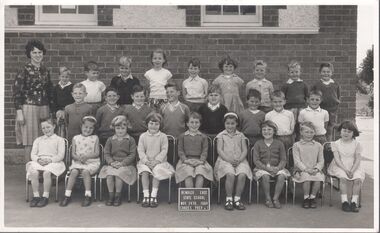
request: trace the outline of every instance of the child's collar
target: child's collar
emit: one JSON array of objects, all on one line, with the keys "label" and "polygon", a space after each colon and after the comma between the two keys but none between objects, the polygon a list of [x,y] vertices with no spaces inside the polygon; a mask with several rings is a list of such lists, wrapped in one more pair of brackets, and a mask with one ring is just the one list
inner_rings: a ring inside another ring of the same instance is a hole
[{"label": "child's collar", "polygon": [[69,81],[65,84],[63,86],[61,81],[58,82],[58,83],[62,89],[67,86],[71,85],[72,84],[71,81]]},{"label": "child's collar", "polygon": [[308,141],[305,140],[301,138],[300,141],[301,144],[313,144],[316,142],[314,140]]},{"label": "child's collar", "polygon": [[331,77],[328,81],[326,81],[322,79],[320,79],[323,84],[328,85],[332,83],[336,83],[335,82]]},{"label": "child's collar", "polygon": [[189,135],[193,136],[197,135],[201,135],[202,133],[198,130],[195,132],[193,132],[189,130],[188,130],[183,134],[185,135]]},{"label": "child's collar", "polygon": [[131,137],[127,134],[126,133],[123,137],[119,138],[118,136],[114,135],[112,137],[113,140],[125,139],[129,139]]},{"label": "child's collar", "polygon": [[286,83],[288,84],[292,84],[294,82],[302,82],[303,80],[299,78],[296,80],[292,80],[294,79],[289,78]]},{"label": "child's collar", "polygon": [[159,136],[161,132],[159,129],[156,133],[152,133],[148,131],[150,130],[147,130],[147,134],[151,136]]}]

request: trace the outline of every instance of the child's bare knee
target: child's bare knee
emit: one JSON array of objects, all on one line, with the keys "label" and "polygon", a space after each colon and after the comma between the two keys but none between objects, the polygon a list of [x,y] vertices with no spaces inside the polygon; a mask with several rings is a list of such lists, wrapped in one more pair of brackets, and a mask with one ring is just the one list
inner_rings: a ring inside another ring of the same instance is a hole
[{"label": "child's bare knee", "polygon": [[262,178],[263,182],[269,182],[270,180],[270,176],[268,175],[263,175]]},{"label": "child's bare knee", "polygon": [[49,171],[44,171],[43,174],[44,179],[52,177],[51,176],[51,172]]}]

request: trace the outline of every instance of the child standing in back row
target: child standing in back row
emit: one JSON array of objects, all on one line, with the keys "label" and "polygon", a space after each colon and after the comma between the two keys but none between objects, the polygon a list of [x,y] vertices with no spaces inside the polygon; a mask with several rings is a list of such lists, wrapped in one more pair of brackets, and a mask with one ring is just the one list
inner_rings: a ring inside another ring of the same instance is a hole
[{"label": "child standing in back row", "polygon": [[266,113],[267,113],[272,110],[271,99],[270,97],[274,90],[273,87],[272,82],[268,80],[265,78],[266,74],[267,65],[264,61],[260,60],[256,60],[255,62],[254,60],[254,72],[253,70],[254,79],[246,84],[246,95],[247,95],[250,89],[254,89],[258,90],[261,94],[261,103],[259,107],[260,110]]},{"label": "child standing in back row", "polygon": [[167,59],[164,50],[160,49],[156,49],[151,53],[150,60],[153,66],[153,67],[144,74],[144,76],[149,82],[150,91],[149,100],[149,105],[153,108],[158,112],[161,106],[162,105],[167,102],[167,97],[165,89],[165,85],[166,85],[168,80],[172,78],[171,72],[163,67],[167,64]]},{"label": "child standing in back row", "polygon": [[335,69],[331,63],[321,63],[319,70],[321,79],[315,83],[312,89],[317,89],[321,91],[323,96],[322,101],[320,105],[323,109],[327,110],[329,114],[329,119],[326,136],[328,141],[334,140],[332,137],[333,132],[333,128],[337,125],[337,113],[340,102],[340,87],[338,83],[331,78]]},{"label": "child standing in back row", "polygon": [[97,63],[93,61],[88,61],[84,66],[85,76],[86,74],[87,79],[81,82],[86,88],[87,92],[87,94],[84,100],[87,103],[91,105],[94,109],[95,112],[99,106],[100,107],[102,103],[102,95],[106,88],[105,84],[101,81],[98,80],[99,76],[99,67]]},{"label": "child standing in back row", "polygon": [[222,94],[222,102],[227,108],[230,111],[236,112],[238,115],[244,108],[244,107],[239,94],[241,88],[244,82],[241,78],[234,73],[235,69],[238,67],[238,63],[234,60],[228,56],[226,56],[218,63],[218,67],[222,72],[213,82],[213,84],[220,87]]}]

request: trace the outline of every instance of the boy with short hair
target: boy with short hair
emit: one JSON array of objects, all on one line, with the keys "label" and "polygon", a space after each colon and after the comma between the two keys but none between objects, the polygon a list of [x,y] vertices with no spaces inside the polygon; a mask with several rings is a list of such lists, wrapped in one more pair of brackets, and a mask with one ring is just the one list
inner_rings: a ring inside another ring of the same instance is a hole
[{"label": "boy with short hair", "polygon": [[329,119],[326,136],[328,141],[332,140],[333,129],[337,122],[337,113],[340,102],[340,87],[338,83],[334,81],[331,77],[333,75],[334,69],[333,65],[330,63],[321,63],[319,70],[321,79],[315,83],[312,89],[317,89],[321,91],[323,96],[322,103],[321,101],[320,107],[328,111],[329,115]]},{"label": "boy with short hair", "polygon": [[208,102],[203,104],[199,109],[199,112],[202,117],[202,123],[200,127],[201,131],[209,136],[214,137],[219,133],[224,130],[224,116],[228,111],[226,107],[220,103],[221,99],[221,91],[219,87],[214,85],[210,85],[208,92],[208,97],[207,95]]},{"label": "boy with short hair", "polygon": [[135,85],[132,89],[131,96],[133,103],[125,106],[124,114],[127,118],[130,124],[130,128],[128,128],[128,132],[135,140],[137,144],[141,134],[147,131],[147,126],[145,120],[148,115],[153,111],[145,101],[146,99],[146,93],[143,87],[139,85]]},{"label": "boy with short hair", "polygon": [[314,140],[318,142],[323,145],[327,140],[325,135],[327,126],[329,120],[329,116],[328,112],[320,107],[320,104],[322,100],[322,92],[319,90],[314,89],[316,90],[311,90],[309,96],[307,100],[308,102],[308,107],[300,111],[299,117],[298,120],[300,123],[307,122],[311,122],[313,125],[315,129],[315,133]]},{"label": "boy with short hair", "polygon": [[294,116],[292,112],[283,108],[286,102],[284,92],[277,90],[272,93],[271,98],[273,110],[269,112],[265,115],[265,121],[270,120],[276,124],[278,129],[277,132],[278,139],[282,141],[284,145],[287,153],[289,148],[293,146],[294,140],[294,134],[293,136],[294,131],[295,121]]},{"label": "boy with short hair", "polygon": [[250,146],[254,146],[255,142],[261,138],[261,130],[260,126],[262,122],[264,122],[265,117],[265,113],[258,109],[261,102],[261,93],[254,89],[250,89],[247,95],[247,102],[248,108],[239,114],[241,132],[248,138],[250,142]]},{"label": "boy with short hair", "polygon": [[200,63],[199,59],[195,58],[194,58],[189,61],[188,65],[188,69],[189,77],[183,81],[182,85],[184,100],[185,98],[185,105],[186,103],[189,107],[191,111],[198,111],[199,107],[204,103],[205,103],[205,99],[207,95],[208,86],[208,82],[204,79],[200,77],[199,78],[200,67]]},{"label": "boy with short hair", "polygon": [[122,56],[119,60],[119,72],[120,72],[117,76],[113,77],[109,86],[115,88],[118,92],[120,96],[120,97],[117,103],[120,105],[123,105],[132,104],[133,101],[131,97],[133,91],[132,90],[135,85],[140,85],[140,83],[139,79],[138,79],[132,75],[131,70],[132,59],[131,58],[126,56]]},{"label": "boy with short hair", "polygon": [[87,103],[93,106],[94,110],[96,111],[98,107],[102,104],[102,95],[106,88],[105,84],[101,81],[98,80],[99,74],[99,65],[94,61],[88,61],[84,66],[84,72],[87,79],[81,82],[86,88],[87,92],[87,94],[84,100]]},{"label": "boy with short hair", "polygon": [[188,106],[180,102],[178,99],[180,92],[177,85],[172,82],[170,82],[164,86],[167,94],[168,102],[161,107],[160,112],[163,118],[163,126],[162,131],[166,134],[174,136],[176,139],[182,133],[186,132],[186,123],[188,118],[190,114],[190,111]]}]

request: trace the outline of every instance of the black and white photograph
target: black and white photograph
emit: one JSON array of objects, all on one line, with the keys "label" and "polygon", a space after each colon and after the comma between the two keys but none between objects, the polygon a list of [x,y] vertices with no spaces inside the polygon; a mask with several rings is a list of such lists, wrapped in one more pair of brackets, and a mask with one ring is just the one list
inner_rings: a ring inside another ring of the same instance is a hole
[{"label": "black and white photograph", "polygon": [[379,232],[379,94],[378,44],[379,24],[379,0],[351,1],[182,1],[27,1],[3,0],[0,5],[2,35],[0,41],[4,52],[0,56],[1,86],[0,143],[0,209],[0,231],[25,232],[86,232],[90,231],[115,232],[317,232]]}]

